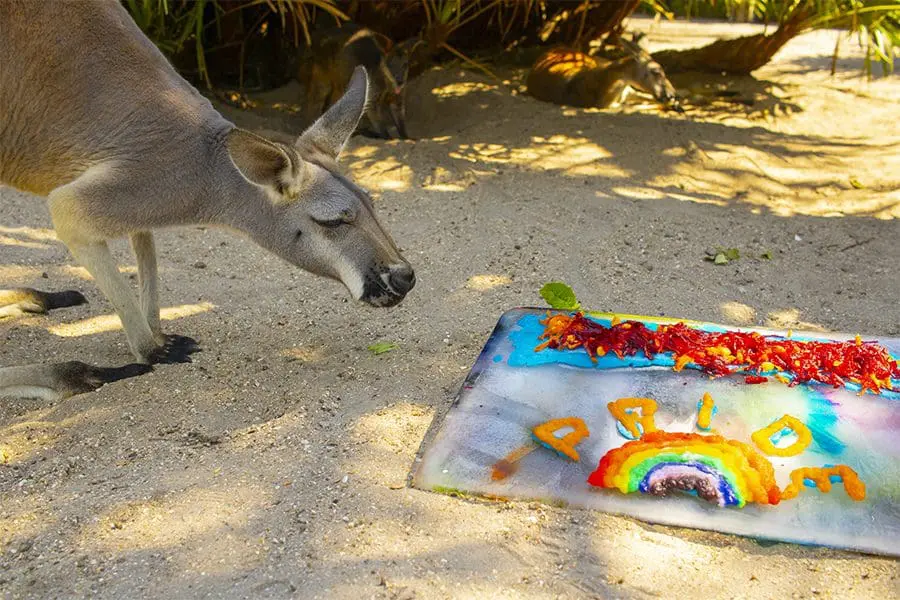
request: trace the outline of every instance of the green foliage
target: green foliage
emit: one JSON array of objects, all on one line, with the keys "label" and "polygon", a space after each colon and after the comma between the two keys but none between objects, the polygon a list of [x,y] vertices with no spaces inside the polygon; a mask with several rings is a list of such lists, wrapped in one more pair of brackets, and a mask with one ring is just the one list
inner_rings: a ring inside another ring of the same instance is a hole
[{"label": "green foliage", "polygon": [[[664,16],[703,16],[764,22],[791,31],[787,38],[811,29],[840,28],[857,37],[866,52],[865,66],[868,73],[877,61],[888,74],[900,47],[900,0],[585,0],[552,3],[546,0],[373,0],[362,2],[347,0],[120,0],[140,27],[169,58],[189,58],[203,84],[211,86],[206,54],[230,46],[240,45],[240,72],[244,70],[244,49],[249,39],[265,35],[265,23],[280,24],[280,32],[297,44],[310,43],[312,28],[323,19],[338,23],[349,19],[387,35],[397,43],[413,36],[424,42],[424,62],[456,57],[493,76],[486,64],[470,58],[471,53],[499,43],[508,48],[531,44],[573,44],[601,37],[619,28],[635,8]],[[223,19],[228,19],[227,40],[223,38]],[[240,16],[235,34],[235,15]]]},{"label": "green foliage", "polygon": [[290,22],[295,31],[302,31],[308,44],[310,40],[309,25],[314,18],[312,10],[317,8],[334,18],[346,20],[347,16],[336,5],[334,0],[211,0],[121,0],[140,28],[162,52],[171,58],[183,52],[189,42],[193,44],[198,74],[207,87],[211,87],[206,61],[207,44],[219,29],[221,17],[228,14],[260,8],[264,15],[269,14],[276,16],[284,26]]},{"label": "green foliage", "polygon": [[573,290],[567,284],[560,282],[551,282],[546,284],[540,289],[540,294],[551,308],[563,310],[578,310],[581,306],[577,300]]},{"label": "green foliage", "polygon": [[717,265],[723,265],[736,260],[740,259],[740,251],[736,248],[726,248],[718,247],[713,251],[708,251],[705,259],[712,262]]},{"label": "green foliage", "polygon": [[[193,40],[196,50],[198,69],[201,77],[208,86],[210,85],[205,63],[202,36],[204,25],[204,15],[209,0],[198,0],[191,2],[182,0],[125,0],[125,5],[139,27],[157,46],[164,53],[170,57],[181,52],[188,41]],[[211,4],[219,11],[216,0],[212,0]]]},{"label": "green foliage", "polygon": [[[848,36],[856,36],[860,45],[866,52],[864,69],[870,75],[873,62],[879,62],[885,74],[893,72],[894,58],[900,54],[900,0],[669,0],[666,5],[674,15],[683,17],[724,18],[736,20],[752,20],[781,27],[790,27],[795,35],[814,29],[844,29]],[[649,6],[662,0],[644,0],[645,6]],[[834,54],[835,62],[838,56],[839,41]],[[660,12],[659,7],[653,7],[651,11]]]},{"label": "green foliage", "polygon": [[399,346],[395,343],[389,342],[379,342],[368,346],[368,350],[377,356],[378,355],[389,352],[397,348]]}]

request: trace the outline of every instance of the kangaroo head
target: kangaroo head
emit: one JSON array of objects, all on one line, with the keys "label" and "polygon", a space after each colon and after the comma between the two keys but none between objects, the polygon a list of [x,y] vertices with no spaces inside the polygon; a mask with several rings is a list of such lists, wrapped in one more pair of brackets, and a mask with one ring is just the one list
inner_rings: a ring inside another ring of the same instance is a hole
[{"label": "kangaroo head", "polygon": [[633,60],[633,65],[630,84],[640,90],[653,96],[658,102],[679,112],[682,111],[675,89],[667,77],[661,65],[654,60],[649,53],[642,49],[637,43],[638,37],[631,41],[623,39],[618,40]]},{"label": "kangaroo head", "polygon": [[636,69],[636,75],[633,81],[636,87],[647,93],[652,95],[657,101],[666,106],[670,106],[676,110],[680,110],[680,105],[674,87],[668,79],[662,67],[655,61],[651,60],[645,62],[637,60]]},{"label": "kangaroo head", "polygon": [[368,194],[339,172],[336,161],[358,123],[366,105],[368,85],[365,69],[358,67],[354,72],[345,94],[299,137],[293,145],[276,143],[239,129],[231,130],[227,140],[227,149],[232,161],[240,172],[253,186],[253,193],[265,194],[265,215],[246,218],[255,221],[248,231],[259,244],[292,263],[310,272],[342,282],[354,298],[375,306],[392,306],[400,302],[415,284],[415,275],[411,266],[401,255],[392,239],[379,222]]}]

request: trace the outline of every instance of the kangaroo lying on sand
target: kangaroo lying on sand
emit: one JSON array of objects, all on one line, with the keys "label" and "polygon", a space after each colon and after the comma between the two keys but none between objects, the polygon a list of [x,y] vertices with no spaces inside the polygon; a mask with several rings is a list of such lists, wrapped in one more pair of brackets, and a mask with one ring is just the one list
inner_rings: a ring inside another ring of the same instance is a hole
[{"label": "kangaroo lying on sand", "polygon": [[312,45],[302,53],[297,75],[298,80],[304,88],[304,116],[307,123],[311,122],[333,104],[342,93],[355,69],[360,65],[366,69],[370,87],[370,102],[364,116],[362,127],[379,138],[408,138],[405,122],[405,89],[409,68],[410,55],[415,46],[414,40],[395,45],[386,37],[371,30],[352,25],[340,27],[319,31],[313,35]]},{"label": "kangaroo lying on sand", "polygon": [[592,56],[577,50],[561,47],[550,49],[538,58],[527,77],[526,83],[528,93],[539,100],[576,107],[595,107],[604,108],[624,102],[631,87],[652,95],[658,102],[677,111],[682,112],[673,87],[659,64],[635,43],[620,38],[619,41],[629,54],[625,57],[612,61]]},{"label": "kangaroo lying on sand", "polygon": [[[57,236],[88,271],[118,313],[135,359],[144,364],[189,360],[192,339],[163,335],[160,327],[156,256],[151,229],[194,224],[219,225],[242,232],[268,250],[305,270],[343,282],[354,298],[378,307],[398,304],[416,283],[414,273],[376,217],[369,196],[337,171],[336,160],[356,127],[366,104],[368,87],[365,69],[355,69],[344,95],[291,145],[276,143],[235,127],[171,67],[117,0],[97,2],[36,2],[3,0],[0,5],[0,182],[47,198]],[[85,390],[147,367],[108,371],[79,363],[0,368],[0,393],[54,398]],[[138,303],[110,253],[106,240],[129,236],[137,261],[140,299]]]}]

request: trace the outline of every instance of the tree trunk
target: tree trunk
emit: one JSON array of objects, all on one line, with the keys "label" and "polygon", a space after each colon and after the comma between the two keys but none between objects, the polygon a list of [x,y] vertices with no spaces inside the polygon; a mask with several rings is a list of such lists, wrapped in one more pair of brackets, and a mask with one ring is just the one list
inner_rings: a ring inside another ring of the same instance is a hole
[{"label": "tree trunk", "polygon": [[605,2],[597,6],[593,6],[589,11],[585,28],[582,37],[587,40],[597,39],[614,31],[620,30],[622,23],[640,6],[641,0],[622,0],[611,2]]},{"label": "tree trunk", "polygon": [[771,35],[759,34],[732,39],[718,40],[703,47],[686,50],[665,50],[653,54],[653,58],[663,67],[667,74],[679,72],[692,71],[746,75],[767,64],[786,43],[805,30],[804,22],[807,16],[806,11],[798,10]]}]

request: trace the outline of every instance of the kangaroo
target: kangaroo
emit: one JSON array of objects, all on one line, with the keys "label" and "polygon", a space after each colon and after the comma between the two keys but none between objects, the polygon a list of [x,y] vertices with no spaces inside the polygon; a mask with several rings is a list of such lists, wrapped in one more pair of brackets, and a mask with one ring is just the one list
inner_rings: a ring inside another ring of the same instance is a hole
[{"label": "kangaroo", "polygon": [[296,76],[304,89],[304,116],[307,123],[311,122],[336,101],[356,68],[360,65],[366,69],[370,85],[370,103],[365,113],[361,129],[376,137],[387,138],[397,137],[408,139],[405,121],[405,89],[409,68],[410,55],[416,44],[413,40],[394,45],[388,38],[371,30],[350,25],[316,32],[311,47],[304,51]]},{"label": "kangaroo", "polygon": [[[60,398],[161,362],[185,362],[196,348],[192,340],[161,332],[154,229],[187,225],[221,226],[245,234],[265,249],[314,274],[341,281],[355,300],[384,308],[398,304],[415,285],[415,274],[377,218],[369,195],[338,171],[337,160],[361,118],[369,94],[366,70],[355,68],[344,95],[291,144],[273,142],[237,127],[218,113],[211,103],[178,74],[117,1],[49,3],[7,0],[0,3],[0,182],[46,198],[57,236],[91,275],[120,318],[136,364],[111,371],[76,363],[0,368],[0,392]],[[108,247],[108,240],[129,237],[138,266],[139,302],[120,273]]]},{"label": "kangaroo", "polygon": [[0,319],[18,316],[28,313],[39,314],[45,314],[50,310],[83,304],[87,302],[86,298],[78,291],[44,292],[29,288],[18,288],[11,290],[0,290]]},{"label": "kangaroo", "polygon": [[652,95],[660,103],[677,111],[682,112],[675,90],[658,63],[635,43],[620,38],[620,42],[627,52],[627,56],[614,61],[596,57],[574,49],[563,47],[551,48],[537,59],[526,79],[527,93],[540,100],[568,106],[605,108],[624,102],[631,87]]}]

